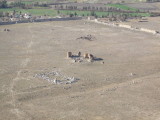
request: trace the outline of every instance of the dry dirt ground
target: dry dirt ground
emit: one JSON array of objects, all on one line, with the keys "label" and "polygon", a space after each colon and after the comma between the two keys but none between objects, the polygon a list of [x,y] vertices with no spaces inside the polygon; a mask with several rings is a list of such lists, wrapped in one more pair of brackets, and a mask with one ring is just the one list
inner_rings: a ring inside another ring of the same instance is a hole
[{"label": "dry dirt ground", "polygon": [[160,2],[146,3],[140,3],[136,2],[138,3],[126,3],[126,5],[131,7],[143,10],[147,10],[155,12],[160,12]]},{"label": "dry dirt ground", "polygon": [[[109,27],[93,23],[82,21],[66,21],[63,22],[30,23],[4,26],[0,26],[0,120],[160,120],[160,38],[151,34],[147,34],[142,32],[138,32],[122,29]],[[57,70],[61,73],[67,76],[71,76],[80,79],[76,82],[71,84],[52,84],[46,80],[34,76],[37,74],[53,71]],[[87,52],[91,53],[97,57],[103,59],[104,63],[102,65],[101,61],[74,63],[71,60],[66,58],[67,51],[71,51],[76,54],[80,51],[83,53]],[[96,38],[92,41],[81,39],[76,39],[89,34]],[[6,28],[12,30],[8,32],[2,31]]]},{"label": "dry dirt ground", "polygon": [[[144,18],[144,20],[142,19],[143,20],[135,19],[131,19],[127,22],[124,22],[124,24],[127,24],[135,27],[142,28],[146,28],[151,30],[155,30],[160,32],[160,17],[148,17]],[[141,21],[143,22],[138,22]]]}]

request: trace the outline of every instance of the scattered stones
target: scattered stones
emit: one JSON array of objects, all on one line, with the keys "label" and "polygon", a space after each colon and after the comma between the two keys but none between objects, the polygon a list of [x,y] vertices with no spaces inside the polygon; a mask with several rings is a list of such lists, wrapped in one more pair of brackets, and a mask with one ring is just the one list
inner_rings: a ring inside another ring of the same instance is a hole
[{"label": "scattered stones", "polygon": [[133,76],[137,74],[131,73],[128,75]]},{"label": "scattered stones", "polygon": [[91,54],[88,55],[88,56],[90,60],[94,60],[94,56]]},{"label": "scattered stones", "polygon": [[64,87],[62,88],[66,90],[71,89],[71,87]]},{"label": "scattered stones", "polygon": [[6,29],[5,27],[4,31],[9,32],[10,30],[11,29]]},{"label": "scattered stones", "polygon": [[102,61],[101,64],[104,64],[104,61]]},{"label": "scattered stones", "polygon": [[51,83],[52,84],[71,84],[76,82],[80,79],[78,79],[74,77],[70,77],[63,75],[58,71],[51,71],[53,72],[48,72],[36,74],[34,77],[45,80]]},{"label": "scattered stones", "polygon": [[88,59],[88,62],[93,62],[93,60],[92,59]]},{"label": "scattered stones", "polygon": [[94,38],[92,35],[88,35],[86,36],[82,36],[76,39],[79,39],[91,41],[95,40],[95,36]]}]

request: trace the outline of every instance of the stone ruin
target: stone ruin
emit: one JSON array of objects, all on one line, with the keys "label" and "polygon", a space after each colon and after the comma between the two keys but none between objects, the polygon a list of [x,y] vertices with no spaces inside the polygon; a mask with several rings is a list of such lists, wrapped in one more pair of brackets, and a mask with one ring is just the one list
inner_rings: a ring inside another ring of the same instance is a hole
[{"label": "stone ruin", "polygon": [[85,62],[91,62],[103,60],[104,59],[98,58],[97,58],[93,55],[89,53],[84,53],[83,57],[82,55],[81,57],[81,52],[77,52],[79,53],[77,55],[73,55],[72,52],[67,52],[67,58],[70,58],[71,59],[73,63],[78,62],[78,63]]},{"label": "stone ruin", "polygon": [[76,39],[78,40],[78,39],[91,41],[95,40],[95,37],[89,34],[90,35],[82,36]]},{"label": "stone ruin", "polygon": [[50,72],[43,72],[35,74],[33,77],[40,79],[42,79],[46,81],[47,81],[52,84],[57,84],[55,85],[60,84],[71,84],[76,82],[80,79],[77,78],[68,76],[63,74],[59,71],[55,70],[54,70]]},{"label": "stone ruin", "polygon": [[10,30],[11,29],[6,29],[5,27],[4,31],[9,32]]}]

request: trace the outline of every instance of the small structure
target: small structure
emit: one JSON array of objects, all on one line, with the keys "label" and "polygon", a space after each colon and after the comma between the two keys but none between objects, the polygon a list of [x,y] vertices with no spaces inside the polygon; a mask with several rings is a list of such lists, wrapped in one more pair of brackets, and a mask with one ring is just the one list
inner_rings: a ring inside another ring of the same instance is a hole
[{"label": "small structure", "polygon": [[78,57],[82,56],[81,55],[81,52],[78,52]]},{"label": "small structure", "polygon": [[72,52],[67,52],[67,58],[73,57],[72,56]]},{"label": "small structure", "polygon": [[9,29],[4,28],[6,29],[3,30],[9,32],[11,30]]},{"label": "small structure", "polygon": [[92,60],[94,59],[94,56],[91,54],[89,54],[89,59]]},{"label": "small structure", "polygon": [[[81,57],[81,52],[77,52],[79,53],[75,55],[76,54],[72,54],[72,52],[67,52],[67,58],[71,58],[73,64],[74,63],[78,63],[76,62],[80,63],[83,62],[84,63],[98,61],[102,61],[103,59],[102,58],[98,58],[93,55],[89,53],[84,53],[83,57],[82,55]],[[105,62],[101,63],[104,64],[104,63]]]},{"label": "small structure", "polygon": [[87,53],[85,53],[84,56],[84,58],[89,58],[89,54]]}]

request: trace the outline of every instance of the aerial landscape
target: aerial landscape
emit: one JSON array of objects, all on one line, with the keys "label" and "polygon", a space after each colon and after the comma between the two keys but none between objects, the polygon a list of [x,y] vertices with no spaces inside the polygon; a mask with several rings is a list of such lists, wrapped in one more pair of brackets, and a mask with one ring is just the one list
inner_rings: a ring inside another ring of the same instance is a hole
[{"label": "aerial landscape", "polygon": [[0,3],[0,120],[160,120],[160,0],[1,0]]}]

